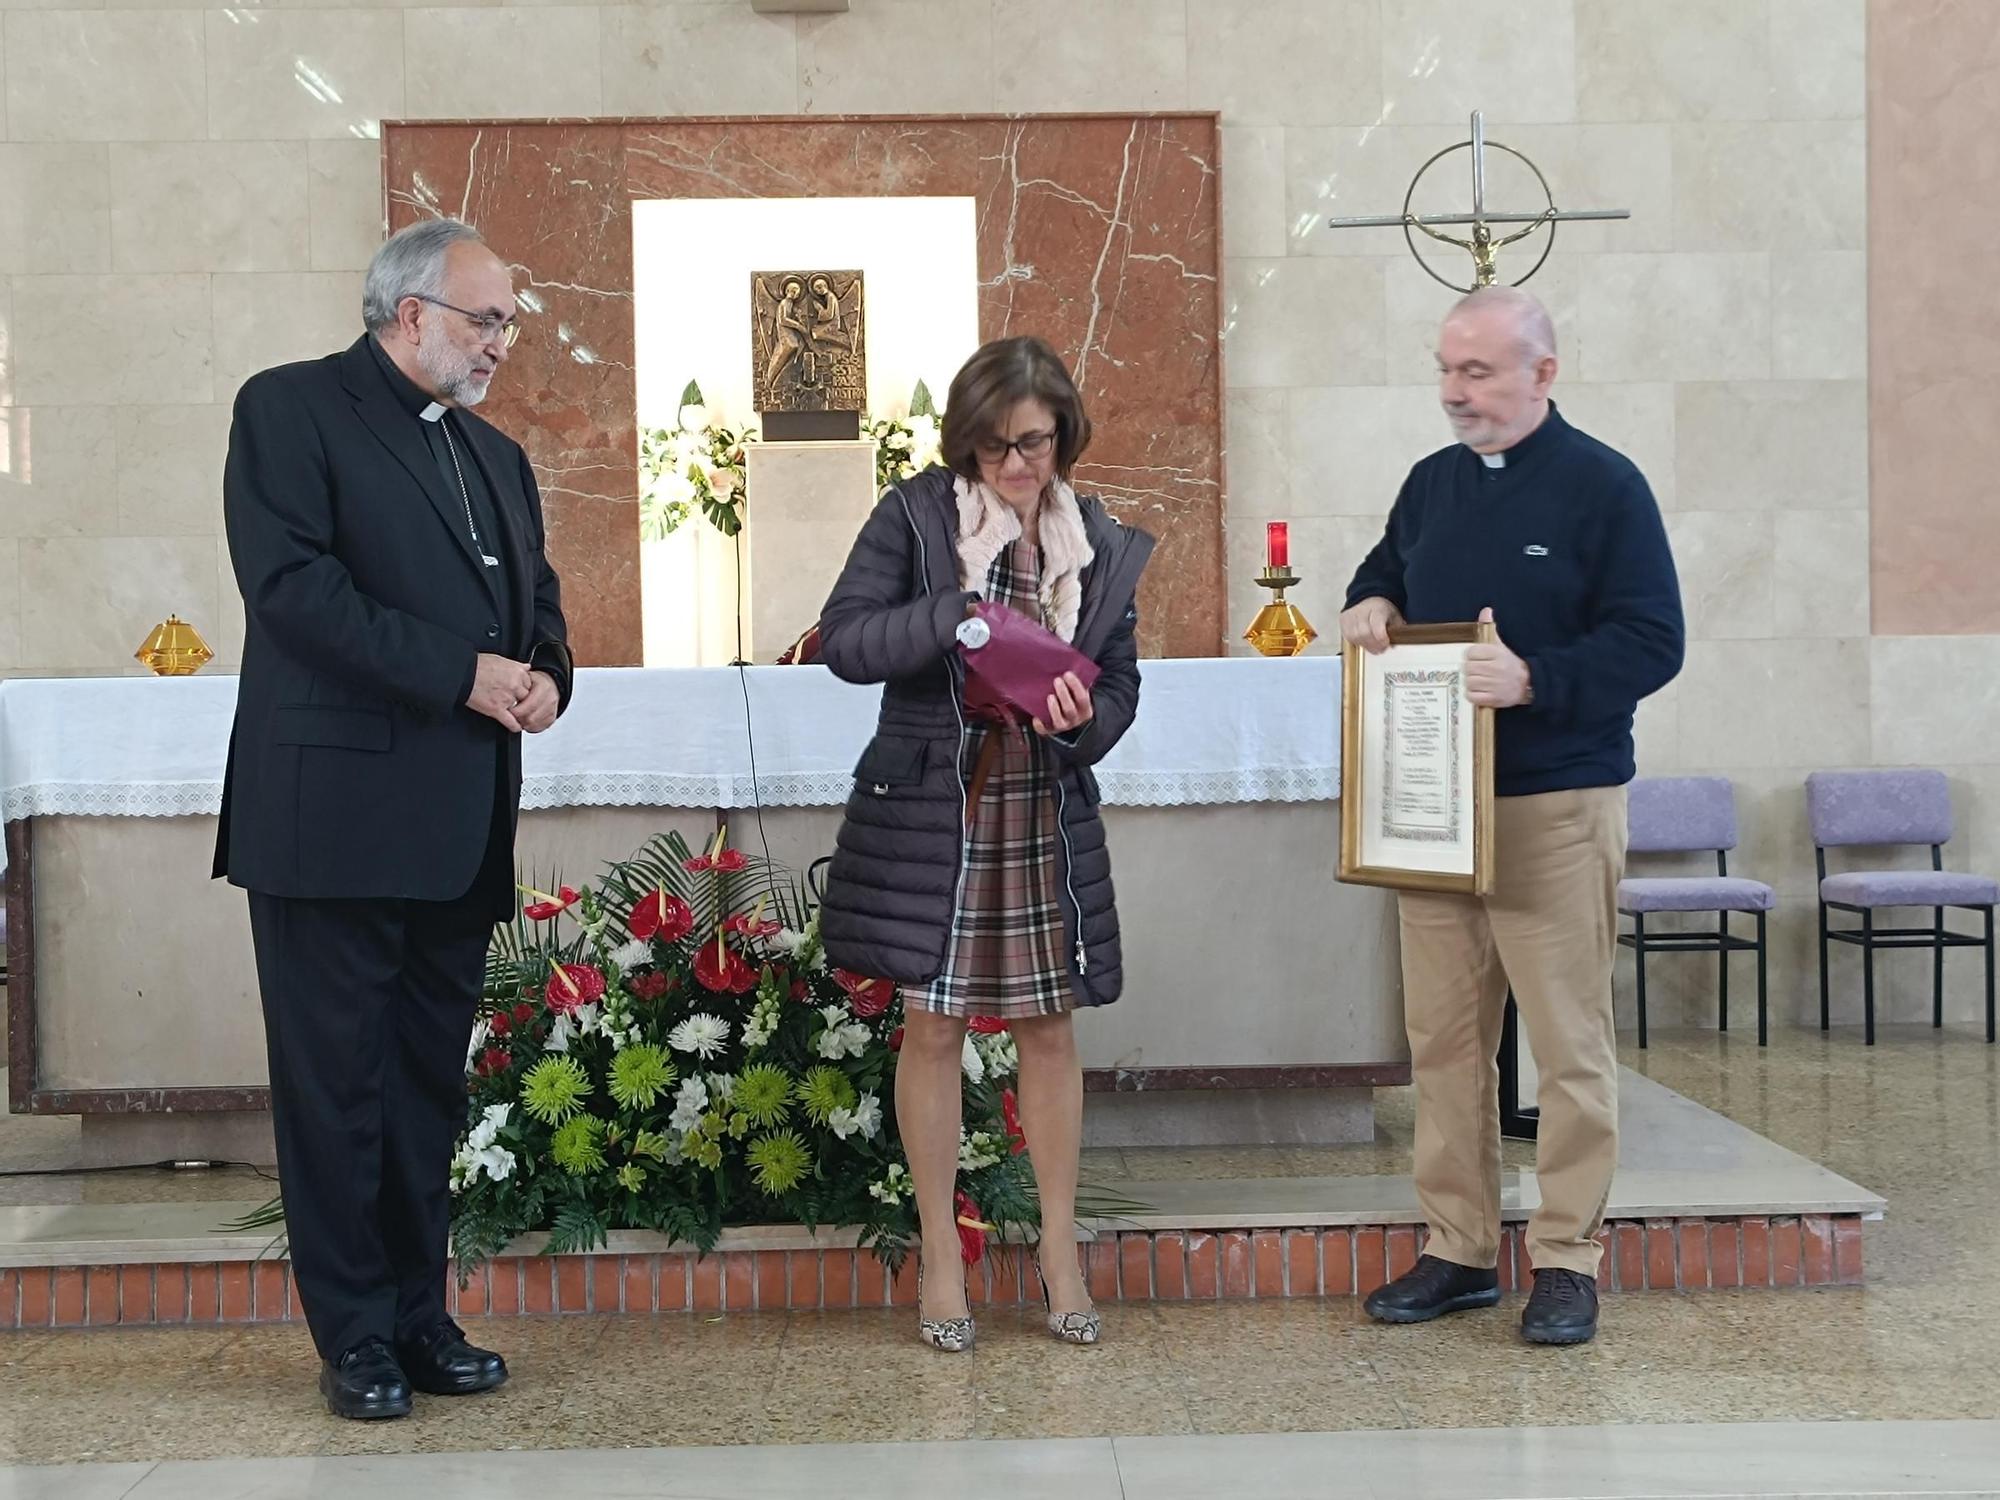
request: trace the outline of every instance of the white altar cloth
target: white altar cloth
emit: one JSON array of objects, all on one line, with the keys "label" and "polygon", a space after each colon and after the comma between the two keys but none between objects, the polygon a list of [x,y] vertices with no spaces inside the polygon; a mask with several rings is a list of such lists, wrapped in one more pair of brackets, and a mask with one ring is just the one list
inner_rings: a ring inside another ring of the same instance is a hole
[{"label": "white altar cloth", "polygon": [[[880,689],[844,684],[820,666],[579,671],[571,708],[550,731],[525,742],[523,804],[528,809],[574,806],[742,807],[839,805],[851,789],[853,764],[873,729]],[[217,675],[170,679],[139,677],[0,680],[0,820],[59,815],[167,817],[217,813],[237,679]],[[1338,657],[1153,659],[1142,663],[1142,705],[1133,729],[1097,770],[1106,803],[1143,806],[1335,800],[1339,791]]]}]

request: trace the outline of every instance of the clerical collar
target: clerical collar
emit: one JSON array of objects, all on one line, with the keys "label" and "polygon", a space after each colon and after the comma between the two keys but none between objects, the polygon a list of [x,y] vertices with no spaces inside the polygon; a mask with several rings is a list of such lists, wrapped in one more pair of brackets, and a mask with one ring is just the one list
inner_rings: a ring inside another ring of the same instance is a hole
[{"label": "clerical collar", "polygon": [[1569,426],[1559,413],[1555,402],[1551,400],[1546,417],[1537,427],[1508,449],[1493,454],[1475,453],[1485,470],[1496,471],[1519,467],[1529,462],[1539,454],[1559,445],[1558,434]]},{"label": "clerical collar", "polygon": [[398,404],[424,422],[437,422],[448,409],[436,402],[410,379],[393,361],[375,336],[371,334],[368,340],[369,346]]}]

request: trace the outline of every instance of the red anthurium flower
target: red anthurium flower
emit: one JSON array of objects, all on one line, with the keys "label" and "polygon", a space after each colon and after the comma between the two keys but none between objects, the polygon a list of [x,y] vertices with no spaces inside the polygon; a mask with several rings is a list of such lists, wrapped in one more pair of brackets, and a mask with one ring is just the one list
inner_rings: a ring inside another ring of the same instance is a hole
[{"label": "red anthurium flower", "polygon": [[730,873],[739,872],[747,867],[747,859],[740,851],[733,849],[724,849],[714,858],[714,868],[718,871]]},{"label": "red anthurium flower", "polygon": [[724,924],[725,930],[731,933],[748,937],[766,937],[774,935],[782,930],[782,924],[773,920],[753,920],[753,914],[739,913],[728,918]]},{"label": "red anthurium flower", "polygon": [[836,967],[832,971],[836,980],[849,997],[851,1007],[857,1016],[864,1019],[872,1019],[886,1012],[894,998],[894,986],[891,981],[860,975]]},{"label": "red anthurium flower", "polygon": [[496,1037],[506,1037],[512,1028],[512,1018],[508,1012],[502,1011],[496,1013],[489,1018],[489,1029],[491,1034]]},{"label": "red anthurium flower", "polygon": [[990,1016],[973,1016],[969,1022],[969,1030],[976,1034],[989,1035],[999,1034],[1008,1030],[1008,1022],[1005,1018]]},{"label": "red anthurium flower", "polygon": [[1018,1101],[1014,1090],[1010,1088],[1002,1090],[1002,1109],[1004,1126],[1012,1146],[1012,1155],[1024,1154],[1028,1148],[1018,1109]]},{"label": "red anthurium flower", "polygon": [[528,893],[540,898],[523,908],[523,914],[528,920],[538,922],[550,920],[571,907],[580,899],[579,892],[574,888],[564,885],[553,897],[532,890]]},{"label": "red anthurium flower", "polygon": [[628,987],[635,996],[645,1000],[656,1000],[667,992],[669,985],[668,976],[656,971],[631,977],[627,982]]},{"label": "red anthurium flower", "polygon": [[689,873],[694,874],[707,873],[715,867],[713,859],[706,855],[697,855],[683,861],[683,869]]},{"label": "red anthurium flower", "polygon": [[579,964],[562,964],[553,969],[548,989],[548,1002],[551,1008],[561,1013],[571,1014],[602,997],[606,989],[606,981],[602,972],[591,966]]},{"label": "red anthurium flower", "polygon": [[668,942],[675,942],[686,936],[694,924],[693,912],[687,903],[661,888],[643,897],[633,910],[626,926],[633,937],[641,941],[651,941],[656,938]]},{"label": "red anthurium flower", "polygon": [[475,1071],[482,1076],[492,1076],[504,1071],[511,1064],[511,1054],[504,1048],[488,1048],[481,1056]]},{"label": "red anthurium flower", "polygon": [[755,989],[759,973],[733,949],[722,944],[705,941],[695,955],[693,970],[696,980],[707,990],[718,993],[743,994]]},{"label": "red anthurium flower", "polygon": [[966,1264],[976,1264],[983,1254],[987,1235],[995,1226],[983,1220],[975,1203],[964,1190],[960,1188],[955,1195],[955,1209],[962,1256]]},{"label": "red anthurium flower", "polygon": [[534,1007],[530,1004],[523,1002],[515,1006],[512,1013],[514,1023],[518,1025],[525,1025],[533,1020],[535,1013]]}]

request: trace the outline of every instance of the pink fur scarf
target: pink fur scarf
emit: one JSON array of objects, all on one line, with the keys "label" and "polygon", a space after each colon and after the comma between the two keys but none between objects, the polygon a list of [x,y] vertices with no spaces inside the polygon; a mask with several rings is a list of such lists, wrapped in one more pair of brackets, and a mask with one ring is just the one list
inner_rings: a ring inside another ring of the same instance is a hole
[{"label": "pink fur scarf", "polygon": [[[1041,560],[1039,590],[1044,623],[1065,641],[1074,641],[1080,610],[1082,571],[1094,560],[1076,495],[1071,487],[1059,478],[1052,480],[1041,507],[1037,525]],[[990,567],[1002,550],[1020,537],[1023,526],[1012,508],[985,484],[954,476],[958,518],[957,540],[961,588],[983,593]]]}]

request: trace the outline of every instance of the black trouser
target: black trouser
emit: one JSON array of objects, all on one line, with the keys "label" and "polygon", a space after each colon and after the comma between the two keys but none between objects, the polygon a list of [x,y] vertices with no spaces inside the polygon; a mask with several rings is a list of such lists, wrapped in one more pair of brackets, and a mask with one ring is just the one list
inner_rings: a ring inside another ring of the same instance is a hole
[{"label": "black trouser", "polygon": [[277,1158],[294,1278],[315,1344],[323,1358],[334,1359],[366,1339],[411,1340],[445,1320],[450,1215],[449,1162],[467,1116],[465,1062],[496,911],[496,880],[511,888],[511,843],[497,817],[485,865],[467,896],[441,903],[387,899],[301,900],[250,893],[249,905],[266,1029]]}]

